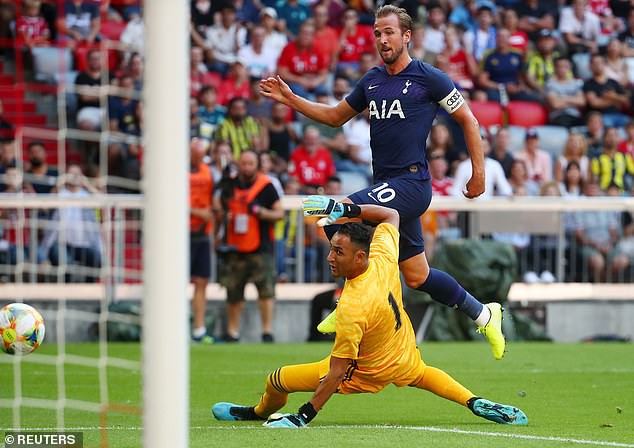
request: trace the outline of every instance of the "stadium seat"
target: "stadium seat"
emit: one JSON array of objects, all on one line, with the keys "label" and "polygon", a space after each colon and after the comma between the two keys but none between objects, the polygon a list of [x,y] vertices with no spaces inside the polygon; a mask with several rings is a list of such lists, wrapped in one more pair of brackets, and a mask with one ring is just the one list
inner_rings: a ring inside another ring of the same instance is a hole
[{"label": "stadium seat", "polygon": [[526,128],[545,125],[547,121],[547,112],[543,105],[534,102],[522,101],[512,101],[507,104],[506,110],[508,115],[508,124],[514,126],[521,126]]},{"label": "stadium seat", "polygon": [[504,117],[503,110],[499,103],[491,101],[471,101],[470,106],[471,110],[481,126],[488,128],[492,126],[503,126]]},{"label": "stadium seat", "polygon": [[68,48],[42,47],[35,47],[31,50],[36,81],[48,83],[55,83],[55,78],[58,73],[64,73],[72,69],[72,63],[71,50]]},{"label": "stadium seat", "polygon": [[511,154],[519,152],[524,147],[525,141],[526,130],[524,127],[516,126],[508,126],[509,136],[510,134],[510,140],[508,150]]},{"label": "stadium seat", "polygon": [[550,153],[553,158],[554,159],[558,158],[561,154],[568,138],[569,132],[565,127],[547,125],[545,126],[539,126],[535,127],[540,140],[540,148]]},{"label": "stadium seat", "polygon": [[109,40],[115,41],[119,41],[120,37],[124,30],[126,26],[126,22],[105,21],[101,21],[100,34],[105,38]]}]

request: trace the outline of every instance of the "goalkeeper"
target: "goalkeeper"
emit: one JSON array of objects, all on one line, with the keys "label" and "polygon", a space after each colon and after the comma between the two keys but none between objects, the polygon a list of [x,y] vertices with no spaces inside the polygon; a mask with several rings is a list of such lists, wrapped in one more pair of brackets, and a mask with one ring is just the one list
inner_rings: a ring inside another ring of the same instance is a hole
[{"label": "goalkeeper", "polygon": [[310,401],[300,407],[296,414],[286,414],[267,421],[264,426],[297,428],[304,426],[312,420],[333,394],[376,393],[388,385],[409,386],[427,390],[469,408],[476,415],[501,424],[528,424],[527,416],[517,408],[492,402],[476,396],[443,371],[426,365],[421,358],[416,344],[414,330],[403,306],[398,260],[399,235],[398,231],[399,215],[395,210],[381,206],[344,204],[319,196],[310,196],[304,200],[304,213],[315,215],[313,204],[323,202],[332,210],[319,212],[322,216],[335,209],[350,217],[360,216],[364,220],[379,223],[372,236],[372,228],[357,222],[344,223],[332,238],[327,260],[334,277],[345,277],[346,281],[338,306],[335,342],[330,356],[316,363],[280,367],[267,377],[265,391],[257,405],[252,407],[223,402],[214,405],[212,411],[217,420],[232,421],[265,420],[286,404],[289,392],[314,392]]}]

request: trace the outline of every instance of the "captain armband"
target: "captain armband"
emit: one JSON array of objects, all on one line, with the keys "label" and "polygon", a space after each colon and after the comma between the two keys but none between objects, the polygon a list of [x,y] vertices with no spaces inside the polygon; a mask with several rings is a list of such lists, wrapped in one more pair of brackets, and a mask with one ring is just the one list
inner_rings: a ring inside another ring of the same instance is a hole
[{"label": "captain armband", "polygon": [[450,114],[454,113],[461,106],[465,103],[465,99],[458,90],[454,86],[454,88],[446,97],[439,101],[440,106],[447,112]]}]

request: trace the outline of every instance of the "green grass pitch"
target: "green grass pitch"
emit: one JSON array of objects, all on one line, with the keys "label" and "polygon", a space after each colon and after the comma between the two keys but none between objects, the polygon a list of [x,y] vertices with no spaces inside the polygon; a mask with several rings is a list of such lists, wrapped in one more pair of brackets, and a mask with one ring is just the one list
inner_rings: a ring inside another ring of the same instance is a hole
[{"label": "green grass pitch", "polygon": [[[389,387],[375,395],[334,396],[307,430],[273,430],[248,422],[217,422],[211,417],[210,406],[219,400],[255,405],[263,389],[266,374],[282,365],[316,361],[329,353],[330,344],[223,344],[191,347],[190,447],[420,447],[536,447],[543,448],[587,446],[634,447],[634,345],[613,343],[574,344],[516,343],[510,345],[504,361],[494,361],[485,343],[425,343],[421,346],[423,357],[428,364],[444,369],[478,395],[521,407],[529,417],[529,426],[523,427],[498,425],[473,416],[467,409],[418,389]],[[23,395],[32,398],[56,399],[58,390],[57,366],[40,363],[41,355],[56,355],[58,346],[45,343],[36,353],[25,358],[21,364]],[[106,419],[108,447],[141,447],[141,417],[133,413],[110,411]],[[110,402],[137,408],[141,402],[141,372],[111,367],[108,373]],[[99,374],[94,367],[66,365],[64,371],[67,398],[97,402],[99,398]],[[101,447],[100,417],[98,413],[66,409],[65,427],[84,432],[85,446]],[[23,426],[38,429],[56,427],[56,411],[25,407],[21,414]],[[0,398],[13,398],[14,389],[12,357],[0,354]],[[136,344],[109,344],[110,356],[139,360],[140,347]],[[66,345],[66,353],[95,357],[100,352],[96,344]],[[284,411],[293,412],[311,397],[308,393],[292,394]],[[12,424],[12,410],[0,408],[0,437]],[[165,353],[165,362],[169,363],[169,353]]]}]

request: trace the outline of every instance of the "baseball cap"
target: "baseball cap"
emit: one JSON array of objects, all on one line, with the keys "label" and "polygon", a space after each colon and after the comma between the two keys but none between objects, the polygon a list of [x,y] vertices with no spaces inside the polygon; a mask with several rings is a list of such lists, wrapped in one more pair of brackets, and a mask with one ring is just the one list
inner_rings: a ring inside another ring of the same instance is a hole
[{"label": "baseball cap", "polygon": [[526,133],[526,137],[525,137],[527,140],[531,138],[539,138],[539,136],[537,130],[534,128],[529,128]]},{"label": "baseball cap", "polygon": [[260,13],[260,17],[267,15],[273,18],[273,19],[277,19],[277,14],[276,10],[272,7],[266,7],[262,9]]}]

